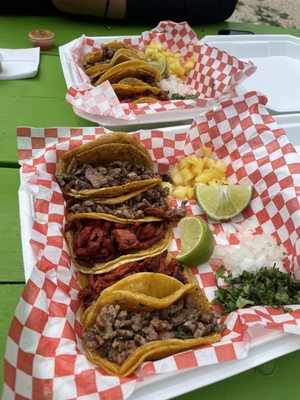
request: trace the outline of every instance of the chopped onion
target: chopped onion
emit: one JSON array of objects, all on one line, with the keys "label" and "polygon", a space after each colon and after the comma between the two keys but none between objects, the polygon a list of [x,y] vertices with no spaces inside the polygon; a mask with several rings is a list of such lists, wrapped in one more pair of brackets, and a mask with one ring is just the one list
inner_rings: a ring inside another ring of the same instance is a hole
[{"label": "chopped onion", "polygon": [[158,83],[162,91],[168,91],[170,98],[173,94],[177,94],[181,96],[185,96],[192,95],[196,94],[196,91],[189,86],[187,85],[181,80],[174,75],[172,75],[168,78],[163,79]]},{"label": "chopped onion", "polygon": [[233,246],[215,245],[214,257],[218,258],[227,270],[231,272],[233,277],[241,275],[243,271],[256,272],[263,267],[271,268],[275,265],[280,271],[285,272],[286,271],[283,265],[283,260],[286,254],[285,248],[282,244],[278,244],[276,240],[272,235],[265,233],[257,234],[247,227],[243,226],[239,231],[236,236],[239,241],[238,245]]}]

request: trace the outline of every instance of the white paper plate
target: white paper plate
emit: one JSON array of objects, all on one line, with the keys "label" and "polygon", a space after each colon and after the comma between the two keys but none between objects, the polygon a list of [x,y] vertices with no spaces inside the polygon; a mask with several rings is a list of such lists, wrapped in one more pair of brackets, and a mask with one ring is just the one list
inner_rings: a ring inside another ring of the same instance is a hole
[{"label": "white paper plate", "polygon": [[[142,381],[137,383],[137,388],[129,398],[129,400],[152,400],[156,398],[160,400],[166,400],[205,386],[240,373],[271,360],[300,349],[300,343],[299,336],[290,334],[284,334],[278,331],[266,329],[262,327],[255,326],[249,329],[251,340],[249,353],[246,358],[239,360],[179,371],[170,374],[161,374],[147,377]],[[33,198],[36,194],[29,191],[20,172],[19,202],[24,269],[26,282],[27,281],[35,264],[35,257],[29,243],[34,216],[33,207]],[[286,131],[290,141],[294,146],[300,155],[300,114],[289,114],[291,115],[276,116],[277,123]],[[173,131],[181,131],[186,127],[161,128],[164,132]]]},{"label": "white paper plate", "polygon": [[231,36],[213,35],[207,35],[199,41],[205,43],[224,51],[244,61],[252,61],[257,67],[256,72],[241,84],[237,90],[241,92],[246,92],[254,90],[258,90],[268,97],[268,109],[272,111],[280,113],[289,112],[300,112],[300,38],[290,35],[235,35]]},{"label": "white paper plate", "polygon": [[7,80],[22,79],[31,77],[35,76],[38,70],[40,55],[40,47],[35,48],[21,49],[0,49],[0,53],[2,57],[2,70],[0,73],[0,80]]}]

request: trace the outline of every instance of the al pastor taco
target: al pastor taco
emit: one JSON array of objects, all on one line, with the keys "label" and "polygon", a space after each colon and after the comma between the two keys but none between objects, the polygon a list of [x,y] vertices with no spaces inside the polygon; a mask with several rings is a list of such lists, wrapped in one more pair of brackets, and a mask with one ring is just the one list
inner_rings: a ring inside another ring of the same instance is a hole
[{"label": "al pastor taco", "polygon": [[63,154],[58,161],[55,176],[64,194],[68,196],[80,198],[87,198],[96,197],[100,198],[115,197],[133,192],[159,183],[162,179],[153,170],[153,164],[149,153],[145,146],[131,135],[121,132],[103,135],[97,139],[86,144],[78,147]]},{"label": "al pastor taco", "polygon": [[141,259],[159,254],[167,248],[171,239],[171,226],[165,221],[135,222],[131,223],[117,222],[109,215],[104,216],[97,214],[79,215],[66,225],[66,238],[70,251],[71,256],[75,264],[76,269],[85,274],[98,274],[102,271],[108,272],[127,262]]},{"label": "al pastor taco", "polygon": [[194,274],[191,269],[181,265],[166,249],[164,252],[154,257],[148,257],[141,260],[128,262],[115,269],[108,272],[101,271],[105,273],[95,275],[95,274],[88,275],[77,272],[77,278],[80,289],[79,298],[81,301],[83,311],[84,310],[94,303],[98,298],[104,289],[133,274],[144,272],[161,273],[172,277],[178,280],[183,284],[190,283],[198,284]]},{"label": "al pastor taco", "polygon": [[142,272],[127,277],[104,290],[96,302],[87,309],[82,316],[83,330],[83,345],[88,359],[95,364],[100,366],[112,375],[126,376],[133,372],[144,360],[156,360],[186,350],[219,341],[221,336],[216,330],[217,326],[217,319],[215,314],[210,308],[209,302],[200,288],[194,284],[183,284],[177,280],[166,275],[146,272]]}]

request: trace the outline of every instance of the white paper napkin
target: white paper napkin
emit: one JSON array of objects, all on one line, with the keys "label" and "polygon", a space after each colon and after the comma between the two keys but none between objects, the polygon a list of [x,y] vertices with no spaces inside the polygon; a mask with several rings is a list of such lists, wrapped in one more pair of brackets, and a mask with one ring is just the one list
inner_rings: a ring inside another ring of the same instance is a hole
[{"label": "white paper napkin", "polygon": [[40,57],[40,47],[35,48],[21,49],[0,49],[0,53],[2,57],[2,70],[0,73],[0,80],[22,79],[31,77],[35,76],[38,70],[39,63]]}]

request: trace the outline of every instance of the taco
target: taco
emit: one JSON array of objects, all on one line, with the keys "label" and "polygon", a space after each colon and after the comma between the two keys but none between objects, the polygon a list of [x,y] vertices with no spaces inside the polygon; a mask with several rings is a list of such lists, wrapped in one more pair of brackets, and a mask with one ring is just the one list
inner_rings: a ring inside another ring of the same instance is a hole
[{"label": "taco", "polygon": [[122,222],[117,222],[109,215],[102,216],[98,214],[88,214],[84,215],[79,215],[65,226],[66,238],[70,251],[71,256],[75,264],[76,269],[86,274],[97,274],[103,271],[107,272],[116,268],[128,262],[142,259],[149,256],[154,256],[167,249],[171,239],[171,228],[168,223],[164,221],[136,222],[130,223]]},{"label": "taco", "polygon": [[159,175],[153,172],[153,163],[146,147],[131,135],[121,132],[105,134],[95,140],[64,153],[59,159],[57,164],[55,176],[64,194],[73,197],[83,198],[98,197],[114,197],[129,193],[161,182]]},{"label": "taco", "polygon": [[111,215],[114,221],[123,221],[132,222],[136,220],[165,220],[173,222],[177,222],[186,215],[185,201],[182,202],[180,207],[170,207],[168,200],[169,188],[154,184],[146,188],[124,195],[113,198],[99,199],[96,198],[86,199],[69,198],[66,203],[67,211],[67,220],[71,221],[79,215],[94,214],[99,214],[103,216],[107,215]]},{"label": "taco", "polygon": [[155,103],[159,101],[159,99],[155,97],[151,96],[145,96],[138,98],[134,100],[132,100],[132,103],[138,104],[141,103]]},{"label": "taco", "polygon": [[114,66],[122,63],[126,61],[135,60],[142,60],[142,58],[137,51],[128,49],[126,48],[122,48],[115,51],[113,57],[109,60],[103,61],[86,69],[85,68],[85,73],[88,75],[92,82],[92,84],[95,78],[96,78]]},{"label": "taco", "polygon": [[100,366],[110,374],[120,376],[126,376],[133,372],[144,360],[155,360],[190,349],[219,341],[221,336],[216,330],[217,326],[217,319],[215,313],[210,310],[209,302],[200,288],[194,284],[182,284],[177,280],[164,274],[144,272],[132,275],[125,278],[104,290],[96,302],[87,309],[82,316],[83,332],[83,345],[88,359],[95,364]]},{"label": "taco", "polygon": [[127,98],[134,95],[144,94],[146,92],[153,93],[151,94],[157,95],[161,90],[158,86],[153,86],[147,83],[135,78],[126,78],[113,85],[112,83],[112,88],[113,88],[116,94],[120,99],[125,97]]},{"label": "taco", "polygon": [[131,45],[124,43],[126,42],[121,42],[113,41],[115,42],[111,42],[104,44],[102,44],[99,50],[91,52],[89,52],[83,57],[82,64],[83,68],[86,69],[96,64],[103,63],[109,63],[110,61],[113,57],[116,52],[121,49],[128,49],[132,51],[134,51],[134,50]]},{"label": "taco", "polygon": [[94,83],[97,86],[103,82],[107,80],[112,84],[120,82],[123,78],[136,78],[151,84],[161,80],[161,74],[159,70],[151,65],[145,61],[141,60],[130,60],[114,66],[101,75],[99,79]]},{"label": "taco", "polygon": [[126,263],[121,266],[114,269],[109,272],[101,271],[103,273],[95,275],[88,275],[77,272],[77,278],[80,289],[79,296],[82,306],[82,310],[84,310],[94,303],[98,298],[104,289],[113,285],[114,284],[130,275],[137,273],[146,272],[161,273],[172,277],[178,280],[183,284],[190,283],[198,284],[196,278],[191,269],[181,265],[166,249],[164,252],[154,257],[148,257],[144,259],[136,261],[131,261]]}]

